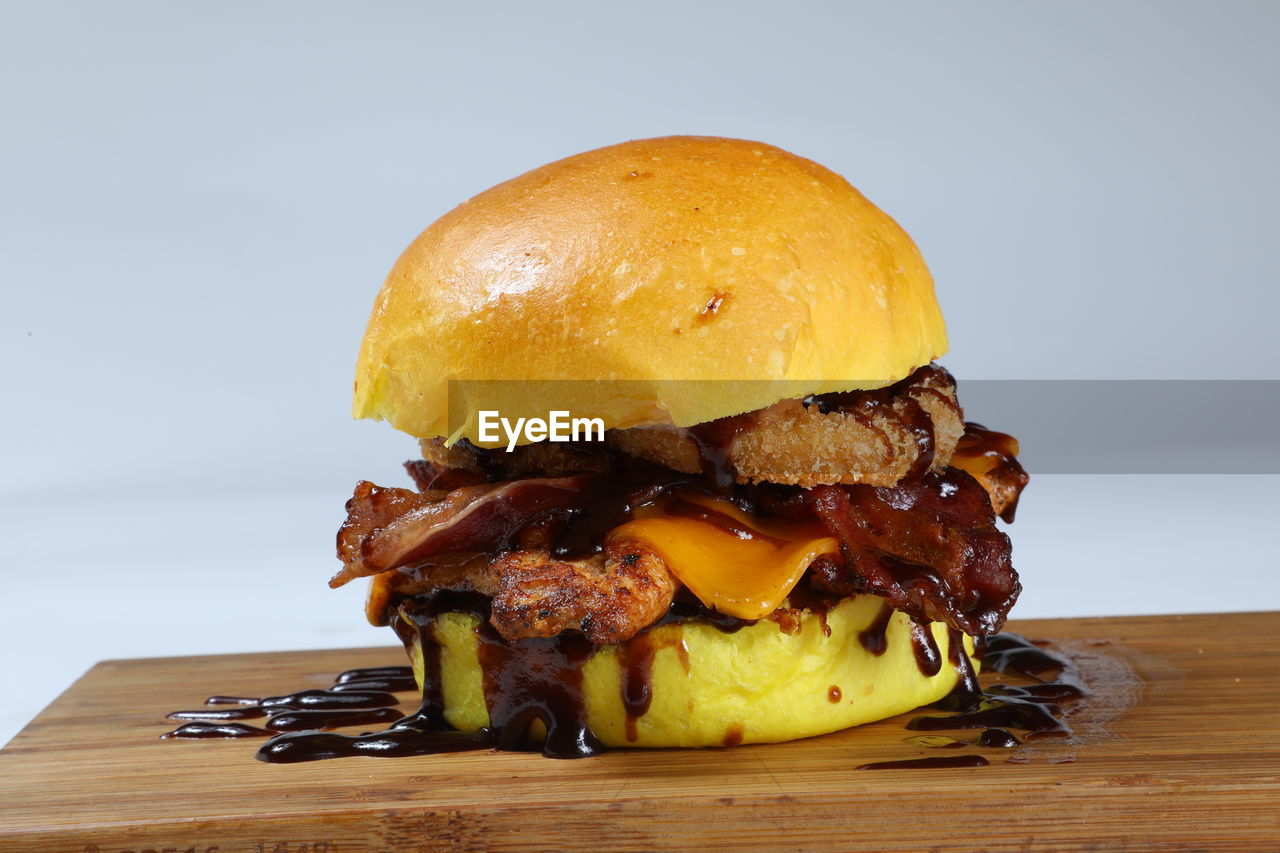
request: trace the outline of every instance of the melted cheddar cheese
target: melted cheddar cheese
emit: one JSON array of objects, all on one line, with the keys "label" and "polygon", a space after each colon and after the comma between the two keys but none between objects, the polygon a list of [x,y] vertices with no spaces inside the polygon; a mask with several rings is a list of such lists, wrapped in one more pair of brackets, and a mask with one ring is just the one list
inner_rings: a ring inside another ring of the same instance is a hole
[{"label": "melted cheddar cheese", "polygon": [[634,539],[663,558],[669,571],[707,607],[741,619],[760,619],[779,608],[812,561],[822,556],[839,553],[838,542],[816,523],[806,524],[750,516],[728,501],[699,494],[681,494],[678,499],[694,511],[676,514],[659,504],[637,508],[632,520],[611,531],[610,538]]}]

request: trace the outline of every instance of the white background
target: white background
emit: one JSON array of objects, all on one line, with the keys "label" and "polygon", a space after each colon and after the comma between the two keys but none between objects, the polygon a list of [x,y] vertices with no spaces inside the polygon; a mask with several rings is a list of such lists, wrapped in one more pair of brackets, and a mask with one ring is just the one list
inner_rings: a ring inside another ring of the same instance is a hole
[{"label": "white background", "polygon": [[[944,362],[962,378],[1280,378],[1275,365],[1280,125],[1280,5],[1268,3],[789,3],[514,4],[6,3],[0,23],[0,474],[0,652],[8,685],[0,695],[0,742],[95,660],[107,657],[375,644],[393,639],[362,624],[359,589],[328,591],[334,532],[355,479],[397,483],[414,443],[386,427],[348,419],[352,367],[370,302],[393,258],[431,220],[474,192],[551,159],[622,139],[682,132],[757,137],[840,170],[914,234],[934,272],[954,347]],[[1280,586],[1267,533],[1279,508],[1275,478],[1048,476],[1037,478],[1012,531],[1027,590],[1016,616],[1280,608]]]}]

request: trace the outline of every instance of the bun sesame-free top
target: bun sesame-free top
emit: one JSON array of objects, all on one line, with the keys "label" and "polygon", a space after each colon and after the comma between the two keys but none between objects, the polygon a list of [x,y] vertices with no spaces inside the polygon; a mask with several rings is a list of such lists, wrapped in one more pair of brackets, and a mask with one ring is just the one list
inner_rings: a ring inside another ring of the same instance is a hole
[{"label": "bun sesame-free top", "polygon": [[[400,256],[376,300],[357,365],[354,415],[381,419],[419,438],[477,438],[476,411],[493,408],[513,417],[543,416],[553,408],[604,419],[606,428],[665,423],[683,427],[764,407],[781,399],[887,385],[943,353],[948,345],[930,274],[909,235],[839,175],[814,162],[762,143],[709,137],[676,136],[621,143],[544,165],[473,197],[431,224]],[[450,401],[449,380],[472,381]],[[591,380],[573,383],[528,380]]]}]

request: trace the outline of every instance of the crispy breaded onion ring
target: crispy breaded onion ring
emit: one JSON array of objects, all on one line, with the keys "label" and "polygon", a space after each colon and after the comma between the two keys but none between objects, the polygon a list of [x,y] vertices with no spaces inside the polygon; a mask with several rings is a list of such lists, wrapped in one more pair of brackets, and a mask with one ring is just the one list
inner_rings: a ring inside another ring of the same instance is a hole
[{"label": "crispy breaded onion ring", "polygon": [[[661,426],[608,431],[608,448],[682,473],[697,474],[706,470],[704,427],[717,428],[726,438],[720,451],[732,480],[741,484],[765,482],[809,487],[834,484],[894,485],[910,475],[946,467],[964,430],[963,414],[956,398],[954,378],[940,366],[926,365],[898,383],[881,389],[823,395],[802,400],[784,400],[763,410],[690,429]],[[420,488],[457,487],[470,475],[478,482],[525,477],[559,477],[581,472],[605,473],[615,462],[605,448],[587,443],[539,443],[517,446],[514,451],[482,449],[464,441],[447,448],[439,438],[422,440],[423,464],[409,463]]]},{"label": "crispy breaded onion ring", "polygon": [[[945,468],[964,429],[963,416],[955,395],[955,382],[947,371],[930,364],[889,388],[782,401],[766,409],[735,419],[721,450],[736,483],[765,482],[813,487],[819,485],[862,483],[890,487],[910,475]],[[696,473],[705,468],[706,452],[700,452],[699,428],[642,427],[608,432],[607,439],[618,450],[684,473]]]}]

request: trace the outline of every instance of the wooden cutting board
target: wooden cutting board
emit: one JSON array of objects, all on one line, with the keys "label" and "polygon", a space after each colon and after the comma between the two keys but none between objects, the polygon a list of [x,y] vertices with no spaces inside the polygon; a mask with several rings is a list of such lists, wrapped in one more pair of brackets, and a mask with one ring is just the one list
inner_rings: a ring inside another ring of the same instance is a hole
[{"label": "wooden cutting board", "polygon": [[1280,613],[1245,614],[1030,621],[1009,626],[1075,657],[1095,695],[1072,716],[1080,742],[1033,741],[1016,750],[983,749],[990,766],[952,769],[857,770],[863,763],[946,753],[908,744],[904,717],[800,742],[695,751],[620,750],[582,761],[555,761],[535,754],[480,752],[386,760],[358,758],[294,765],[266,765],[252,758],[260,741],[160,741],[165,713],[226,691],[254,695],[327,685],[341,669],[403,662],[398,649],[371,649],[112,661],[96,665],[0,752],[0,850],[304,853],[462,848],[574,849],[692,847],[872,850],[1280,850]]}]

